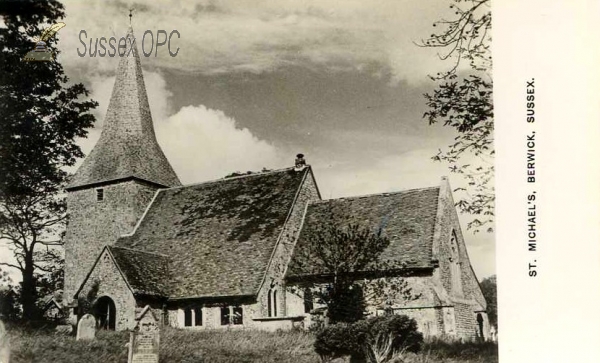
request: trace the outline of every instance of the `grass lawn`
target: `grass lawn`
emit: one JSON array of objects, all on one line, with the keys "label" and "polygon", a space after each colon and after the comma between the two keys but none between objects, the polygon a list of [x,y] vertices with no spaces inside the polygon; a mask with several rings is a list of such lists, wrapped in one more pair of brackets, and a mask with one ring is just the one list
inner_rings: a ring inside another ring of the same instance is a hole
[{"label": "grass lawn", "polygon": [[[166,329],[161,334],[161,363],[230,363],[237,362],[260,363],[320,363],[319,357],[312,350],[313,338],[311,333],[300,331],[281,332],[271,333],[245,330],[197,331]],[[128,332],[98,332],[96,339],[92,341],[76,341],[73,336],[57,335],[51,330],[38,329],[38,330],[8,327],[11,347],[11,363],[40,362],[47,363],[115,363],[127,363],[127,349],[125,345],[129,340]],[[422,354],[406,356],[404,363],[497,363],[497,345],[490,343],[481,344],[473,343],[448,343],[432,341],[425,344]]]}]

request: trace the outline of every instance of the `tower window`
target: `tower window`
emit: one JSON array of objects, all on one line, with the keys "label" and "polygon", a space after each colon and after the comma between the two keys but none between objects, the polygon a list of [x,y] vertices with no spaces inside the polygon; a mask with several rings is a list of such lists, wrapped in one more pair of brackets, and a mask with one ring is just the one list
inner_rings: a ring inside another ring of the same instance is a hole
[{"label": "tower window", "polygon": [[98,202],[103,201],[104,199],[104,190],[103,188],[100,188],[96,189],[96,197]]}]

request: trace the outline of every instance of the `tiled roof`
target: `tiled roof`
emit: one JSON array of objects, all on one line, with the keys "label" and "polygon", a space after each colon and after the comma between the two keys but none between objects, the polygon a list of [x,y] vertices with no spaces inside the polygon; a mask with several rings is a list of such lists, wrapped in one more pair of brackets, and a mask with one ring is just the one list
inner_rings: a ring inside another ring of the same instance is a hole
[{"label": "tiled roof", "polygon": [[357,224],[363,227],[369,227],[376,231],[381,227],[384,236],[389,238],[390,244],[379,258],[397,263],[407,268],[427,268],[432,267],[432,252],[434,228],[438,205],[439,186],[431,188],[415,189],[392,193],[320,201],[309,204],[303,227],[295,248],[295,252],[287,272],[287,277],[291,278],[318,273],[317,271],[310,271],[298,264],[298,251],[305,247],[309,240],[310,231],[318,229],[318,226],[331,221],[336,225],[345,228],[351,224]]},{"label": "tiled roof", "polygon": [[156,196],[133,235],[121,237],[116,246],[169,255],[170,285],[170,298],[254,295],[258,291],[277,241],[302,182],[309,170],[297,171],[290,168],[281,170],[225,179],[199,184],[162,190]]},{"label": "tiled roof", "polygon": [[168,268],[168,257],[163,255],[113,246],[109,246],[108,248],[120,270],[121,270],[125,278],[133,290],[134,294],[142,295],[161,296],[168,297],[168,281],[169,277]]},{"label": "tiled roof", "polygon": [[85,159],[83,163],[69,182],[68,189],[119,179],[134,177],[168,187],[181,185],[176,175],[156,140],[137,47],[131,27],[126,37],[127,41],[126,56],[120,58],[112,94],[105,118],[101,137],[90,154]]}]

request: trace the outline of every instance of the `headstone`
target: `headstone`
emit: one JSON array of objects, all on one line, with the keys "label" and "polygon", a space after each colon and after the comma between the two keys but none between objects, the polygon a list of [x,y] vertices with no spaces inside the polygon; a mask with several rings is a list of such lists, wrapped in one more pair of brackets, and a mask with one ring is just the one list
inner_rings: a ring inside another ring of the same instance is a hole
[{"label": "headstone", "polygon": [[159,349],[160,331],[158,319],[154,315],[149,306],[146,306],[136,319],[137,321],[136,327],[131,331],[129,349],[128,363],[159,363]]},{"label": "headstone", "polygon": [[89,314],[85,314],[80,320],[77,327],[77,331],[76,340],[92,340],[95,338],[96,328],[96,321],[93,315]]},{"label": "headstone", "polygon": [[9,363],[10,347],[8,335],[8,334],[5,329],[4,325],[1,320],[0,323],[0,363]]}]

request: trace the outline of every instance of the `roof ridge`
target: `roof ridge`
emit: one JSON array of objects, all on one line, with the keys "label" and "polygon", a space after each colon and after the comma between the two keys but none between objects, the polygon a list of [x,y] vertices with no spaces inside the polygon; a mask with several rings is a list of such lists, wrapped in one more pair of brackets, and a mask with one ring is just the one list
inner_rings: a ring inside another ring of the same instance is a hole
[{"label": "roof ridge", "polygon": [[[234,180],[251,177],[260,176],[282,172],[290,170],[294,170],[294,167],[283,168],[274,170],[254,172],[253,173],[230,177],[223,177],[218,179],[214,179],[195,183],[178,186],[171,187],[162,189],[162,191],[167,191],[180,189],[188,187],[192,187],[207,184],[211,184],[226,181]],[[311,167],[308,164],[307,167],[301,171],[307,170]]]},{"label": "roof ridge", "polygon": [[397,195],[403,193],[428,190],[431,189],[439,189],[441,186],[432,186],[430,187],[414,188],[401,190],[397,191],[367,194],[355,196],[342,197],[338,198],[333,198],[315,201],[310,201],[309,204],[316,204],[325,203],[333,201],[348,200],[367,198],[377,196],[392,196]]}]

